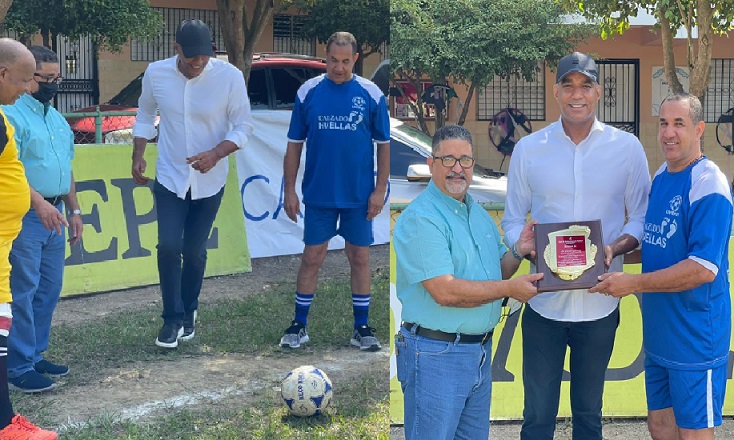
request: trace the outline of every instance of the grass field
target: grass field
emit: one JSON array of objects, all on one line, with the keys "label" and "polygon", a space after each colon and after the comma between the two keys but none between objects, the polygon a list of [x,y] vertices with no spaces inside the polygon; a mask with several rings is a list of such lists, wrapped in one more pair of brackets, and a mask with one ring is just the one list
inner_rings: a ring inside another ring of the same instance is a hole
[{"label": "grass field", "polygon": [[[63,404],[65,392],[105,381],[104,371],[124,370],[132,364],[170,362],[170,368],[184,368],[198,358],[214,358],[233,354],[263,361],[262,369],[267,370],[267,360],[291,356],[298,362],[299,353],[286,352],[275,344],[291,319],[293,306],[293,284],[273,284],[269,290],[239,299],[225,299],[209,302],[202,298],[196,339],[171,351],[163,351],[152,344],[160,325],[159,306],[149,306],[78,324],[53,327],[49,359],[62,359],[74,369],[58,390],[42,398],[14,392],[11,397],[16,410],[41,426],[58,429],[62,439],[304,439],[387,439],[389,435],[389,398],[387,361],[384,369],[353,373],[350,379],[334,383],[334,405],[322,416],[303,418],[291,416],[281,402],[277,379],[249,396],[245,405],[232,398],[214,403],[169,408],[138,420],[125,419],[115,412],[100,414],[81,424],[55,426],[54,408]],[[345,346],[353,324],[348,276],[321,282],[309,319],[309,332],[312,338],[309,349],[315,352],[328,350],[345,357],[353,356],[356,349]],[[385,270],[374,275],[370,321],[386,351],[388,334],[388,277]]]}]

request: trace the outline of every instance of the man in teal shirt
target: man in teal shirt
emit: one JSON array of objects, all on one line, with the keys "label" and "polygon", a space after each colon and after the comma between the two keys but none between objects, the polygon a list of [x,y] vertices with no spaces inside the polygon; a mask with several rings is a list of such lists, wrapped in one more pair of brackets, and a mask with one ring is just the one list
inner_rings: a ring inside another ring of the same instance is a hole
[{"label": "man in teal shirt", "polygon": [[[68,226],[70,244],[75,244],[80,240],[83,228],[71,165],[74,154],[73,134],[66,120],[51,104],[61,80],[58,58],[54,52],[42,46],[34,46],[30,48],[36,62],[36,69],[28,93],[21,96],[14,105],[2,107],[14,128],[19,158],[24,165],[31,192],[31,208],[24,218],[20,234],[14,242],[10,253],[13,326],[8,338],[8,381],[15,388],[28,393],[42,392],[55,388],[55,382],[47,376],[60,377],[68,374],[68,367],[50,362],[42,355],[48,348],[52,317],[62,289],[65,252],[65,235]],[[64,214],[64,205],[69,219]]]},{"label": "man in teal shirt", "polygon": [[396,255],[397,295],[402,304],[402,325],[396,339],[397,374],[404,394],[404,423],[406,440],[488,439],[491,386],[491,333],[500,318],[502,298],[510,296],[524,303],[538,293],[535,283],[543,274],[524,275],[508,280],[518,268],[523,256],[534,252],[533,221],[526,225],[511,253],[504,246],[494,221],[467,193],[473,174],[474,163],[471,134],[461,126],[444,126],[433,136],[432,157],[427,160],[433,177],[425,191],[418,196],[398,218],[393,236]]}]

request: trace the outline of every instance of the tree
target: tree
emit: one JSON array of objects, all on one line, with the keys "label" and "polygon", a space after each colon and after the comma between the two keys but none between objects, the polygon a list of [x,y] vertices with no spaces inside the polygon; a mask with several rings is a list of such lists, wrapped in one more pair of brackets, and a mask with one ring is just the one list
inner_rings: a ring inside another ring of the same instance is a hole
[{"label": "tree", "polygon": [[362,60],[368,56],[380,51],[383,43],[390,43],[390,0],[354,0],[346,2],[342,0],[319,0],[303,11],[307,14],[302,32],[305,37],[314,37],[323,45],[333,33],[339,31],[348,31],[354,35],[359,45],[359,56],[355,69],[358,74],[362,75]]},{"label": "tree", "polygon": [[313,0],[255,0],[254,7],[249,12],[246,0],[217,0],[217,5],[221,29],[227,51],[229,62],[234,65],[242,71],[246,81],[248,81],[256,45],[261,36],[264,29],[272,20],[274,15],[292,6],[304,7]]},{"label": "tree", "polygon": [[[657,0],[622,2],[615,0],[561,0],[567,11],[579,13],[589,20],[600,22],[601,28],[601,37],[605,39],[615,34],[621,34],[630,27],[630,17],[636,17],[639,10],[643,9],[654,15],[657,20],[655,27],[660,30],[662,41],[664,61],[664,72],[669,85],[674,93],[685,92],[675,72],[676,61],[673,49],[673,40],[677,30],[682,27],[687,31],[686,65],[690,68],[689,92],[703,100],[708,86],[713,46],[713,35],[718,34],[726,34],[734,25],[734,3],[730,0]],[[695,44],[691,35],[693,27],[698,27],[698,38]]]},{"label": "tree", "polygon": [[25,0],[13,2],[8,11],[5,22],[7,28],[16,31],[22,41],[28,41],[32,35],[41,32],[44,46],[51,47],[50,41],[60,34],[73,39],[89,34],[98,46],[113,51],[119,51],[122,45],[128,42],[131,35],[140,38],[152,37],[160,33],[162,26],[162,19],[158,13],[151,9],[147,0]]},{"label": "tree", "polygon": [[13,0],[0,0],[0,30],[4,30],[5,26],[5,18],[9,9],[11,6],[13,2]]},{"label": "tree", "polygon": [[[468,96],[458,123],[464,123],[475,89],[483,89],[497,74],[507,79],[512,75],[521,75],[529,81],[543,60],[555,63],[574,48],[578,42],[592,33],[589,25],[560,24],[563,11],[557,3],[544,0],[391,0],[391,70],[398,79],[409,82],[417,90],[421,90],[420,81],[426,78],[434,84],[443,85],[449,80],[469,86]],[[423,110],[421,94],[417,93],[417,103],[408,100],[422,131],[429,133]],[[436,112],[436,129],[444,125],[443,114]]]}]

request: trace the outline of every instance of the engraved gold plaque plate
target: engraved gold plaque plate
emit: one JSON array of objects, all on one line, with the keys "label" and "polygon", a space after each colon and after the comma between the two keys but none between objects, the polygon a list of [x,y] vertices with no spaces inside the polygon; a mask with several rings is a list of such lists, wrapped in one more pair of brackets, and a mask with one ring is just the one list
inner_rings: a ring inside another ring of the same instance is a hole
[{"label": "engraved gold plaque plate", "polygon": [[598,283],[598,276],[604,273],[604,247],[600,220],[536,224],[534,229],[536,244],[535,249],[543,254],[537,258],[536,265],[537,271],[545,274],[544,278],[538,281],[538,291],[543,292],[565,290],[587,289]]}]

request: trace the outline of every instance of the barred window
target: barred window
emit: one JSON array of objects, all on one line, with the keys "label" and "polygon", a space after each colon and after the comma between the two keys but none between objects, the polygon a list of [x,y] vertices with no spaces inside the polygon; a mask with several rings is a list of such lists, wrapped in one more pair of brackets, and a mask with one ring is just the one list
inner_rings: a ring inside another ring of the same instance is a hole
[{"label": "barred window", "polygon": [[164,25],[162,33],[151,40],[141,40],[131,39],[131,61],[155,61],[168,58],[174,55],[173,45],[175,42],[175,33],[177,28],[183,20],[190,19],[199,19],[208,25],[213,35],[213,39],[212,43],[216,50],[225,51],[224,39],[220,30],[219,18],[216,10],[190,9],[158,8],[151,8],[162,14]]},{"label": "barred window", "polygon": [[491,120],[495,114],[507,107],[519,109],[529,120],[545,120],[545,66],[541,63],[531,81],[527,81],[522,77],[511,76],[507,79],[496,76],[490,84],[483,89],[478,90],[477,101],[477,120]]},{"label": "barred window", "polygon": [[299,15],[278,14],[273,17],[273,51],[314,56],[316,43],[315,38],[305,38],[300,35],[305,21],[305,16]]},{"label": "barred window", "polygon": [[708,87],[706,93],[704,105],[705,122],[717,122],[718,118],[729,109],[734,107],[734,59],[712,59]]}]

